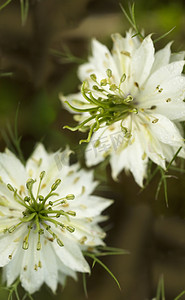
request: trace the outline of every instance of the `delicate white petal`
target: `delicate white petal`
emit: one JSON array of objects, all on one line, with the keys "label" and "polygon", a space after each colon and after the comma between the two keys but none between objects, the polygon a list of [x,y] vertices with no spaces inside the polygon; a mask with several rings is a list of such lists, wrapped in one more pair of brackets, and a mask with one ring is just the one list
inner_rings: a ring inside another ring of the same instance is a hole
[{"label": "delicate white petal", "polygon": [[183,51],[176,53],[172,53],[171,55],[170,62],[178,61],[183,60],[184,60],[185,56],[185,51]]},{"label": "delicate white petal", "polygon": [[[6,184],[9,183],[14,187],[19,188],[20,186],[25,184],[26,179],[27,179],[25,170],[23,165],[22,164],[11,151],[7,150],[6,149],[6,153],[0,153],[0,175],[2,179]],[[17,176],[17,170],[19,170],[19,176]]]},{"label": "delicate white petal", "polygon": [[91,217],[91,218],[101,214],[102,211],[112,204],[113,201],[101,197],[89,195],[87,200],[87,196],[81,195],[83,196],[78,197],[72,204],[71,207],[76,213],[76,218],[79,219],[77,218]]},{"label": "delicate white petal", "polygon": [[132,143],[127,146],[127,147],[117,154],[111,156],[110,162],[112,170],[112,176],[116,181],[118,175],[124,167],[126,171],[130,170],[132,173],[134,177],[136,182],[141,186],[143,186],[143,178],[144,180],[146,174],[147,160],[143,158],[144,154],[144,148],[141,142],[138,138],[137,140],[136,140]]},{"label": "delicate white petal", "polygon": [[164,83],[169,81],[170,79],[175,77],[181,74],[185,62],[183,61],[177,61],[179,62],[174,62],[170,64],[164,66],[160,68],[150,76],[145,85],[144,88],[147,91],[154,91],[158,92],[158,88],[156,87],[160,86],[159,89],[162,88],[164,89],[163,84]]},{"label": "delicate white petal", "polygon": [[179,121],[183,121],[185,118],[185,102],[181,101],[176,101],[174,100],[169,102],[164,101],[160,101],[162,102],[156,106],[155,112],[156,114],[160,114],[165,116],[172,121],[176,121],[175,120]]},{"label": "delicate white petal", "polygon": [[161,68],[166,65],[169,64],[171,55],[171,50],[170,50],[172,42],[169,43],[162,49],[156,52],[155,57],[155,58],[151,71],[151,73],[153,73],[159,69],[160,68]]},{"label": "delicate white petal", "polygon": [[22,263],[20,277],[21,283],[24,289],[28,291],[31,294],[38,290],[39,290],[44,281],[44,275],[43,268],[38,266],[40,261],[42,262],[41,256],[40,252],[36,250],[37,244],[37,235],[33,234],[30,234],[29,241],[29,248],[26,250],[21,249]]},{"label": "delicate white petal", "polygon": [[53,242],[53,246],[58,257],[62,262],[64,265],[74,270],[75,271],[86,272],[90,272],[90,269],[86,261],[83,256],[79,247],[72,239],[66,237],[63,234],[61,239],[64,245],[65,246],[61,247],[55,242]]},{"label": "delicate white petal", "polygon": [[1,252],[0,259],[0,267],[2,267],[8,264],[9,263],[11,258],[9,257],[13,257],[15,255],[18,248],[19,241],[23,232],[22,228],[20,229],[18,229],[14,232],[10,234],[11,233],[2,233],[0,237],[0,254]]},{"label": "delicate white petal", "polygon": [[[51,288],[53,292],[55,292],[57,287],[58,282],[58,260],[52,248],[51,242],[47,241],[47,245],[45,245],[45,247],[43,242],[42,250],[41,255],[42,253],[42,262],[41,260],[43,270],[44,272],[44,280],[47,285]],[[63,270],[62,271],[63,273]]]},{"label": "delicate white petal", "polygon": [[179,144],[179,147],[183,145],[184,141],[178,129],[174,123],[164,116],[156,114],[152,116],[157,119],[155,120],[159,120],[155,123],[151,123],[150,126],[152,132],[158,140],[169,145],[174,146],[178,146]]},{"label": "delicate white petal", "polygon": [[[119,83],[119,76],[118,71],[116,67],[115,63],[110,52],[107,47],[102,44],[95,39],[93,39],[92,42],[92,56],[90,59],[91,65],[92,63],[95,67],[96,65],[96,70],[106,77],[106,71],[107,69],[111,69],[112,73],[115,78],[115,82],[118,83]],[[118,80],[118,81],[116,80],[117,78]]]},{"label": "delicate white petal", "polygon": [[136,51],[133,56],[131,62],[132,71],[132,75],[134,79],[134,81],[138,83],[140,87],[143,83],[144,83],[150,73],[154,60],[154,48],[153,43],[151,39],[151,36],[147,36],[143,41],[140,46]]}]

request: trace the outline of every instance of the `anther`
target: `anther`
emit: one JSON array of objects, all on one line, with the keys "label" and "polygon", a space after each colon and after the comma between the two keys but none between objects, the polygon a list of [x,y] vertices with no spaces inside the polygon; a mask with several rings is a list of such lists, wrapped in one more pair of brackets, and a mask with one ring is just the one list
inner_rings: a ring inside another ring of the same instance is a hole
[{"label": "anther", "polygon": [[101,87],[102,86],[106,86],[107,84],[107,79],[102,79],[100,82]]},{"label": "anther", "polygon": [[74,211],[68,211],[67,214],[72,216],[76,216],[76,212]]},{"label": "anther", "polygon": [[42,264],[40,260],[38,263],[38,267],[41,268],[42,268]]},{"label": "anther", "polygon": [[11,184],[7,184],[8,189],[11,191],[15,191]]},{"label": "anther", "polygon": [[126,78],[126,74],[124,73],[121,78],[120,81],[120,83],[123,83],[124,82]]},{"label": "anther", "polygon": [[57,237],[57,242],[60,247],[64,246],[63,242],[59,239]]},{"label": "anther", "polygon": [[38,196],[39,201],[43,201],[44,199],[45,198],[41,195]]},{"label": "anther", "polygon": [[28,190],[31,190],[33,185],[36,181],[37,180],[33,180],[32,178],[30,179],[28,179],[26,183],[26,186]]},{"label": "anther", "polygon": [[52,192],[53,191],[57,189],[57,188],[61,182],[61,179],[57,179],[53,185],[51,187]]},{"label": "anther", "polygon": [[29,202],[31,198],[27,196],[24,198],[25,203],[26,202]]},{"label": "anther", "polygon": [[114,91],[119,88],[115,85],[117,84],[112,84],[111,86],[110,84],[109,90]]},{"label": "anther", "polygon": [[92,80],[96,82],[97,78],[95,74],[91,74],[90,77]]},{"label": "anther", "polygon": [[41,249],[41,245],[40,241],[38,241],[37,246],[37,250],[40,251]]},{"label": "anther", "polygon": [[42,180],[43,179],[45,175],[45,171],[42,171],[40,174],[40,180]]},{"label": "anther", "polygon": [[71,233],[73,233],[75,230],[75,228],[71,226],[67,226],[66,229]]},{"label": "anther", "polygon": [[23,242],[22,248],[25,250],[27,250],[29,248],[29,244],[25,239]]},{"label": "anther", "polygon": [[74,200],[75,199],[75,195],[73,194],[68,194],[66,197],[67,200]]},{"label": "anther", "polygon": [[107,69],[106,72],[106,73],[109,78],[112,77],[112,73],[111,69]]},{"label": "anther", "polygon": [[157,119],[155,119],[151,122],[154,124],[158,122],[160,120],[156,118]]},{"label": "anther", "polygon": [[41,235],[44,234],[44,230],[43,229],[39,229],[38,233]]},{"label": "anther", "polygon": [[11,226],[8,230],[9,233],[11,233],[15,231],[16,227],[15,225],[13,226]]}]

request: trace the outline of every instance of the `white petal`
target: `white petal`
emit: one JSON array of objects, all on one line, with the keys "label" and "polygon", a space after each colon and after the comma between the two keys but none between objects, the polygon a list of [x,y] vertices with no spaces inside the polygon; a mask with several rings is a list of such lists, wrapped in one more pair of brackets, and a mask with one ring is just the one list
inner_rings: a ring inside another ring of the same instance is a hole
[{"label": "white petal", "polygon": [[[93,181],[93,171],[86,171],[82,169],[77,171],[78,170],[74,170],[73,166],[71,166],[68,171],[68,175],[67,173],[66,176],[62,177],[63,178],[60,186],[59,187],[58,192],[62,191],[61,192],[61,195],[74,194],[76,198],[79,194],[80,198],[83,191],[84,194],[84,187],[85,189],[85,194],[88,195],[93,192],[98,183],[95,181]],[[72,208],[75,203],[76,201],[72,202],[71,201]]]},{"label": "white petal", "polygon": [[154,48],[151,36],[147,36],[143,41],[140,46],[135,52],[131,61],[132,67],[132,75],[134,79],[134,81],[138,83],[140,87],[143,83],[144,83],[150,73],[154,60]]},{"label": "white petal", "polygon": [[3,270],[3,273],[4,271],[7,282],[7,286],[10,286],[17,278],[20,274],[22,261],[22,256],[20,254],[20,246],[16,254],[13,258],[9,263]]},{"label": "white petal", "polygon": [[[21,162],[11,151],[7,150],[6,149],[6,153],[0,153],[0,175],[4,183],[9,183],[14,187],[18,188],[19,189],[22,184],[23,186],[26,180],[26,174],[25,169],[22,163]],[[17,172],[19,172],[19,176],[17,176]]]},{"label": "white petal", "polygon": [[155,111],[156,114],[160,114],[165,116],[172,121],[176,121],[174,120],[180,121],[184,121],[185,119],[185,102],[181,101],[176,101],[174,100],[170,102],[162,101],[157,105]]},{"label": "white petal", "polygon": [[112,176],[115,180],[117,179],[117,175],[124,169],[127,171],[131,171],[138,185],[143,186],[143,179],[145,178],[147,165],[147,160],[143,159],[144,151],[144,147],[143,147],[138,138],[138,140],[133,143],[133,144],[129,145],[118,154],[113,153],[111,156],[110,161],[112,172]]},{"label": "white petal", "polygon": [[156,52],[155,57],[155,59],[151,70],[151,74],[158,70],[160,68],[168,64],[169,64],[171,54],[171,50],[170,50],[172,42],[169,43],[162,49]]},{"label": "white petal", "polygon": [[[94,219],[88,219],[90,220],[86,220],[86,224],[83,220],[77,220],[73,222],[73,226],[75,227],[75,230],[73,234],[73,237],[82,244],[84,243],[81,241],[84,241],[85,248],[86,247],[90,246],[93,247],[99,245],[104,245],[104,243],[102,239],[105,238],[105,234],[101,228],[95,224],[93,224]],[[98,222],[100,220],[95,220],[95,222]]]},{"label": "white petal", "polygon": [[[51,242],[48,242],[46,246],[43,241],[42,246],[41,252],[42,256],[42,266],[44,274],[44,280],[46,284],[50,287],[53,292],[55,292],[57,287],[58,281],[57,282],[58,276],[58,260],[56,255],[51,244]],[[44,241],[44,238],[43,239]]]},{"label": "white petal", "polygon": [[75,271],[86,272],[90,272],[90,269],[86,261],[83,256],[81,251],[79,247],[74,241],[67,237],[63,234],[61,237],[61,239],[65,246],[61,247],[56,243],[56,241],[53,242],[53,246],[57,255],[64,265],[70,268]]},{"label": "white petal", "polygon": [[156,114],[152,116],[158,120],[156,123],[152,123],[152,121],[150,125],[151,130],[155,137],[157,137],[159,141],[172,146],[179,146],[179,148],[182,144],[183,146],[184,140],[175,124],[169,120],[169,119],[164,116]]},{"label": "white petal", "polygon": [[81,81],[82,83],[85,80],[90,79],[90,75],[94,73],[97,73],[96,65],[95,67],[94,64],[87,62],[89,63],[85,63],[79,66],[77,73],[78,77]]},{"label": "white petal", "polygon": [[0,267],[2,267],[6,265],[10,262],[10,256],[14,257],[15,254],[16,256],[16,251],[18,250],[19,246],[19,241],[21,237],[22,239],[22,235],[24,231],[24,228],[18,228],[12,233],[7,233],[3,234],[3,232],[0,236],[0,254],[1,252],[0,259]]},{"label": "white petal", "polygon": [[69,276],[76,280],[77,280],[77,277],[76,272],[69,268],[64,265],[59,258],[57,258],[58,272],[58,280],[60,283],[60,284],[64,285],[66,280],[66,277]]},{"label": "white petal", "polygon": [[[40,260],[42,264],[42,258],[41,251],[37,251],[37,235],[33,233],[30,233],[29,240],[29,248],[26,250],[21,249],[22,262],[20,278],[23,288],[31,294],[40,289],[40,288],[44,281],[44,272],[43,268],[38,267],[39,262]],[[35,271],[35,266],[37,266],[36,270]]]},{"label": "white petal", "polygon": [[138,106],[142,108],[148,108],[148,109],[152,106],[157,106],[164,102],[173,101],[177,102],[179,101],[183,101],[185,96],[185,77],[183,76],[177,76],[173,78],[172,78],[167,81],[163,82],[160,87],[161,91],[160,93],[158,90],[155,86],[151,89],[146,89],[138,95],[137,102],[138,100]]},{"label": "white petal", "polygon": [[94,38],[92,41],[92,56],[90,59],[91,64],[93,64],[96,68],[97,72],[103,73],[101,74],[104,75],[104,78],[107,77],[106,72],[107,69],[111,69],[113,75],[116,83],[119,83],[119,74],[113,58],[108,48],[96,40]]},{"label": "white petal", "polygon": [[179,62],[174,62],[164,66],[160,68],[150,76],[145,85],[144,88],[147,91],[154,91],[158,92],[156,87],[160,85],[160,88],[163,88],[163,85],[161,85],[165,82],[168,82],[170,79],[175,77],[181,74],[183,69],[184,64],[185,62],[183,61],[177,61]]},{"label": "white petal", "polygon": [[98,196],[88,195],[82,195],[77,198],[72,202],[70,207],[76,212],[76,216],[75,219],[78,218],[94,217],[100,214],[101,214],[102,211],[112,204],[113,201]]},{"label": "white petal", "polygon": [[[121,129],[121,121],[119,121],[111,125],[103,127],[93,134],[92,138],[86,149],[85,154],[86,162],[87,166],[91,166],[97,164],[105,159],[106,156],[113,151],[114,152],[116,151],[119,146],[123,141],[124,134],[123,133]],[[97,141],[100,144],[96,145]]]},{"label": "white petal", "polygon": [[185,56],[185,51],[183,51],[176,53],[172,53],[171,55],[170,62],[179,61],[184,60]]}]

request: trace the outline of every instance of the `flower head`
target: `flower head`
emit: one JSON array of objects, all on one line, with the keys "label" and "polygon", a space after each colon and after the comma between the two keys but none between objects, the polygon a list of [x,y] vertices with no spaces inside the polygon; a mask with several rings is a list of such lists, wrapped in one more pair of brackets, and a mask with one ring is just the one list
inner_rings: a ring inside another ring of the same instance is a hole
[{"label": "flower head", "polygon": [[[86,154],[86,161],[88,166],[94,165],[102,161],[109,154],[113,177],[115,180],[122,169],[131,171],[137,183],[141,186],[143,185],[143,180],[146,176],[147,164],[149,159],[163,168],[165,168],[165,162],[171,160],[179,148],[184,146],[184,142],[180,122],[185,120],[185,105],[184,101],[185,93],[185,78],[182,74],[184,63],[184,53],[172,54],[170,49],[171,43],[155,53],[154,45],[150,35],[141,41],[138,36],[132,37],[134,33],[131,30],[126,33],[126,37],[116,34],[112,34],[113,44],[113,48],[112,53],[103,45],[95,39],[92,40],[92,55],[89,59],[89,62],[80,66],[78,72],[79,77],[82,82],[81,93],[67,96],[67,100],[61,95],[61,99],[65,106],[79,113],[74,118],[81,123],[74,128],[66,127],[72,130],[89,130],[89,134],[87,139],[82,142],[90,142],[87,147]],[[178,155],[185,157],[185,153],[183,148]]]},{"label": "flower head", "polygon": [[102,240],[105,234],[97,224],[105,218],[100,215],[103,210],[110,205],[112,201],[96,196],[91,195],[98,182],[94,182],[92,173],[79,169],[79,164],[69,165],[69,160],[70,150],[48,154],[44,148],[40,143],[34,152],[27,162],[25,167],[10,151],[0,154],[0,250],[1,254],[0,259],[0,266],[3,267],[4,275],[8,286],[12,284],[19,275],[23,287],[29,292],[32,293],[39,289],[44,282],[55,292],[58,283],[64,284],[66,276],[71,276],[76,279],[76,271],[83,272],[90,272],[89,267],[83,255],[82,250],[99,245],[104,245]]}]

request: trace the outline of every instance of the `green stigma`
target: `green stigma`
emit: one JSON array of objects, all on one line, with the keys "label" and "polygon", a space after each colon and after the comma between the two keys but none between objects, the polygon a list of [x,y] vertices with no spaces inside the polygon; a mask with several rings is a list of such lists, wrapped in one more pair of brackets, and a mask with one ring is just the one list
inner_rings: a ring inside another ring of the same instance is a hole
[{"label": "green stigma", "polygon": [[[133,103],[133,98],[130,94],[126,96],[121,88],[122,82],[123,84],[127,76],[124,74],[122,75],[118,86],[114,83],[112,83],[112,71],[109,69],[107,69],[106,73],[108,78],[102,79],[99,83],[95,74],[90,75],[91,80],[95,83],[91,89],[90,89],[87,81],[84,81],[81,88],[81,92],[84,98],[92,107],[86,109],[76,108],[67,101],[64,102],[73,110],[80,113],[88,112],[91,115],[85,119],[85,120],[75,127],[63,126],[72,131],[80,130],[83,131],[89,130],[88,137],[84,140],[80,140],[80,144],[84,142],[88,143],[90,140],[93,133],[99,129],[101,125],[108,126],[120,120],[124,120],[131,112],[137,114],[138,112]],[[77,100],[78,104],[84,105],[84,102]],[[123,129],[125,132],[125,127],[121,126],[121,130]],[[98,97],[95,97],[94,94],[98,94]],[[103,88],[107,85],[107,89]],[[75,103],[76,99],[72,102]],[[90,125],[88,124],[90,121]]]},{"label": "green stigma", "polygon": [[33,194],[33,186],[37,180],[30,179],[26,182],[26,186],[28,195],[23,198],[17,193],[17,189],[13,188],[11,184],[7,184],[8,189],[13,192],[15,201],[22,205],[26,209],[22,212],[23,216],[17,224],[5,229],[4,232],[13,233],[22,223],[27,223],[28,232],[27,233],[23,240],[22,248],[26,251],[29,247],[29,240],[30,232],[33,230],[34,233],[38,235],[37,246],[38,251],[42,249],[41,240],[41,236],[47,231],[51,236],[50,241],[56,240],[58,245],[62,247],[64,245],[60,238],[54,232],[49,224],[50,223],[54,224],[55,226],[72,233],[76,230],[72,225],[66,225],[58,220],[61,216],[69,222],[70,222],[70,216],[76,217],[76,212],[70,210],[66,211],[62,210],[60,205],[69,206],[68,201],[76,199],[73,194],[69,194],[62,198],[59,198],[53,201],[50,199],[54,196],[59,196],[59,194],[55,192],[60,184],[62,180],[58,179],[51,185],[50,191],[45,197],[42,195],[40,193],[42,181],[45,175],[44,170],[40,174],[40,178],[38,187],[36,195]]}]

